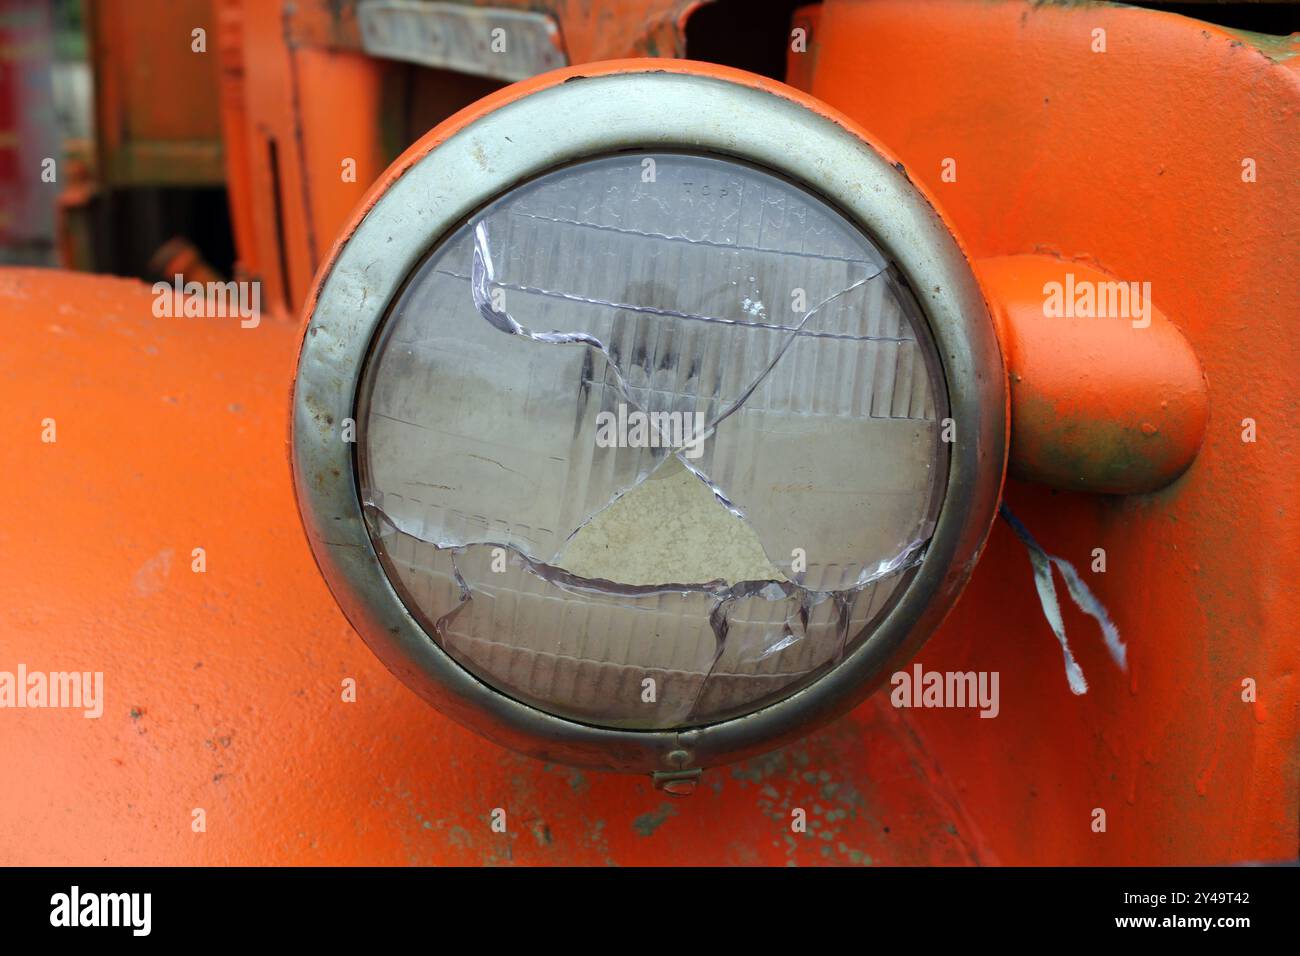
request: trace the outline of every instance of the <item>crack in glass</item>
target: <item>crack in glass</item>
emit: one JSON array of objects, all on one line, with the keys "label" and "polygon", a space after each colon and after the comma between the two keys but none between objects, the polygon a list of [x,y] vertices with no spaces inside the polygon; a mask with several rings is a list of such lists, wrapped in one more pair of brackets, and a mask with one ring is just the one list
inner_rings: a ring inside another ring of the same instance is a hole
[{"label": "crack in glass", "polygon": [[[870,632],[906,588],[932,533],[947,474],[947,447],[938,439],[947,397],[923,315],[898,271],[864,234],[813,195],[765,171],[713,157],[664,153],[605,156],[546,174],[488,205],[432,251],[400,294],[381,330],[362,381],[358,465],[366,523],[390,579],[431,638],[464,667],[502,692],[546,711],[593,724],[642,729],[681,728],[746,713],[791,693],[832,667]],[[609,446],[595,440],[601,422],[645,426]]]}]

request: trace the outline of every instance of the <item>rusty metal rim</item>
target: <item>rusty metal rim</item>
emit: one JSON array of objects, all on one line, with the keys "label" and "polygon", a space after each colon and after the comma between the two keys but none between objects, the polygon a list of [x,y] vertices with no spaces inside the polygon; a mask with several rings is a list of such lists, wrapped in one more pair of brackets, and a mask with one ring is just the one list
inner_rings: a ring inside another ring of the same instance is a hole
[{"label": "rusty metal rim", "polygon": [[[649,772],[722,764],[781,744],[852,708],[888,675],[888,665],[909,656],[941,621],[967,579],[992,520],[1000,491],[1006,455],[1006,379],[996,333],[970,266],[941,217],[899,169],[861,136],[796,92],[745,82],[700,63],[659,63],[597,75],[557,75],[552,85],[532,85],[516,99],[440,135],[446,138],[396,178],[365,215],[324,276],[303,342],[293,399],[292,454],[298,498],[307,534],[323,575],[349,620],[390,670],[443,713],[507,746],[542,759],[620,771]],[[636,731],[594,727],[547,714],[499,693],[458,665],[433,642],[404,605],[379,563],[362,517],[349,444],[341,440],[340,425],[354,414],[358,384],[371,341],[401,284],[427,251],[470,213],[517,184],[566,163],[619,149],[680,149],[740,158],[786,176],[827,199],[877,242],[905,274],[927,318],[944,367],[956,437],[951,450],[948,492],[926,555],[906,593],[868,639],[820,680],[752,714],[686,730]]]}]

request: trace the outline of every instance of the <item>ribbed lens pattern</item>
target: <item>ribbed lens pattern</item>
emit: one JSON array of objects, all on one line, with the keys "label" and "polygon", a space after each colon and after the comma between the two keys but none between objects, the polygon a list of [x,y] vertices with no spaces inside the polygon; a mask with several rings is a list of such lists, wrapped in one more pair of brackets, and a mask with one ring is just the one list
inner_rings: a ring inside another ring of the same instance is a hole
[{"label": "ribbed lens pattern", "polygon": [[677,154],[618,154],[557,170],[510,192],[464,224],[428,256],[391,308],[363,377],[358,417],[361,493],[374,542],[389,575],[432,639],[481,680],[538,708],[589,723],[651,729],[709,722],[756,709],[806,684],[868,635],[904,587],[925,549],[944,490],[948,450],[939,435],[947,404],[940,369],[918,306],[899,274],[868,238],[815,196],[767,172],[717,158]]}]

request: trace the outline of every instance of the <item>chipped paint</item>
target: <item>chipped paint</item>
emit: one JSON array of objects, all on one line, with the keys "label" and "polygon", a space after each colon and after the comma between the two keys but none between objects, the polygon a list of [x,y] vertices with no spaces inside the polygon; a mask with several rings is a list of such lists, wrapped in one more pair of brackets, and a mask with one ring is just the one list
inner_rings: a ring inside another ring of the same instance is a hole
[{"label": "chipped paint", "polygon": [[632,827],[641,837],[651,837],[676,811],[676,807],[670,803],[663,803],[656,809],[636,817],[632,822]]}]

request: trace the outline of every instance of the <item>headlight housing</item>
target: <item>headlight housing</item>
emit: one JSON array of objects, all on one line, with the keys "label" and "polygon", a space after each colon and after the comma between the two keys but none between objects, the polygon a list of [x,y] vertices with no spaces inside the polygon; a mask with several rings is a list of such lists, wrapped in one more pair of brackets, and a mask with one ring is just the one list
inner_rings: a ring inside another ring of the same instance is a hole
[{"label": "headlight housing", "polygon": [[294,466],[306,528],[323,571],[350,619],[388,666],[437,706],[508,745],[551,760],[625,770],[682,771],[766,749],[851,706],[930,632],[962,585],[993,516],[1005,461],[1006,393],[997,341],[968,264],[946,226],[908,179],[861,136],[800,95],[754,76],[678,61],[637,61],[538,77],[443,125],[400,163],[323,275],[304,340],[294,401]]}]

